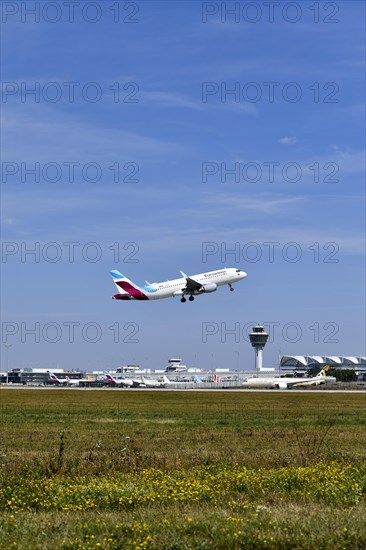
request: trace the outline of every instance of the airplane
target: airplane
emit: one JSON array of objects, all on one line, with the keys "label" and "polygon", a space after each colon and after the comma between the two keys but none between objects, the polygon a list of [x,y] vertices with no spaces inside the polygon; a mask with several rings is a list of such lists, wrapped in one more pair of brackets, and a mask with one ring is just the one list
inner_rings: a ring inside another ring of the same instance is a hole
[{"label": "airplane", "polygon": [[327,365],[314,377],[306,378],[269,377],[266,378],[254,377],[246,379],[242,382],[241,387],[254,389],[257,388],[280,389],[288,389],[292,388],[316,386],[325,383],[326,374],[329,369],[329,365]]},{"label": "airplane", "polygon": [[119,300],[153,300],[166,298],[180,296],[182,303],[186,302],[185,296],[189,295],[189,301],[194,301],[194,296],[216,291],[218,287],[226,284],[230,287],[230,291],[234,290],[232,284],[241,280],[247,276],[245,272],[235,268],[224,268],[224,269],[198,274],[190,277],[181,271],[182,278],[158,283],[150,283],[146,281],[146,286],[140,287],[116,270],[111,271],[110,273],[119,292],[111,297],[112,299]]},{"label": "airplane", "polygon": [[118,386],[119,385],[127,387],[131,387],[134,385],[134,381],[132,379],[122,378],[118,378],[118,379],[112,376],[108,371],[104,371],[107,380],[111,383]]},{"label": "airplane", "polygon": [[50,380],[54,382],[59,385],[70,385],[79,386],[79,382],[81,381],[75,379],[73,380],[68,377],[64,378],[59,378],[52,372],[48,372]]},{"label": "airplane", "polygon": [[159,381],[160,380],[154,379],[152,378],[148,379],[142,376],[141,381],[140,387],[152,387],[150,388],[157,387],[163,387],[164,385],[165,384]]},{"label": "airplane", "polygon": [[165,375],[163,375],[162,380],[162,384],[164,387],[168,386],[172,384],[176,384],[177,382],[171,380]]},{"label": "airplane", "polygon": [[[166,387],[170,385],[175,385],[186,384],[192,382],[192,380],[191,379],[187,379],[181,380],[183,379],[175,380],[171,380],[165,375],[164,374],[162,378],[161,385],[162,387]],[[193,382],[197,384],[201,383],[203,382],[201,378],[197,375],[193,375]]]},{"label": "airplane", "polygon": [[145,387],[160,387],[161,383],[157,380],[153,379],[147,379],[143,377],[140,379],[120,378],[116,378],[111,375],[108,371],[104,371],[107,380],[111,383],[115,385],[119,385],[129,387],[133,387],[135,388],[140,387],[144,388]]}]

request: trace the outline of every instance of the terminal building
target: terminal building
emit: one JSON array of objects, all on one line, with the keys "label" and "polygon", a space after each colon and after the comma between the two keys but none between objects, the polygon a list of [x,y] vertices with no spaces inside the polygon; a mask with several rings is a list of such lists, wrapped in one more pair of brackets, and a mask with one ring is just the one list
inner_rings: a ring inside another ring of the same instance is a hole
[{"label": "terminal building", "polygon": [[326,365],[329,365],[332,369],[347,370],[354,370],[359,380],[366,380],[366,356],[323,356],[315,355],[311,356],[307,355],[283,355],[280,359],[280,371],[289,371],[306,372],[315,369],[320,369]]},{"label": "terminal building", "polygon": [[76,371],[66,371],[63,369],[57,369],[27,368],[13,368],[8,374],[4,373],[1,378],[1,382],[5,382],[19,384],[41,385],[49,383],[50,381],[49,373],[51,372],[61,377],[67,376],[71,379],[81,379],[85,374],[84,372]]}]

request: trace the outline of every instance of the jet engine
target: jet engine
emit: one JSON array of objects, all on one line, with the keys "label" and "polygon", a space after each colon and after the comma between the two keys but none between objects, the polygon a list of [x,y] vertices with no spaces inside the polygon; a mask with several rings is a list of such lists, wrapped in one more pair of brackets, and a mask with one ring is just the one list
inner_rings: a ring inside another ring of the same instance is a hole
[{"label": "jet engine", "polygon": [[287,389],[287,383],[285,382],[278,382],[280,383],[276,383],[275,388],[278,389]]},{"label": "jet engine", "polygon": [[208,293],[213,292],[217,290],[217,285],[214,283],[209,283],[211,284],[203,285],[200,289],[200,293]]}]

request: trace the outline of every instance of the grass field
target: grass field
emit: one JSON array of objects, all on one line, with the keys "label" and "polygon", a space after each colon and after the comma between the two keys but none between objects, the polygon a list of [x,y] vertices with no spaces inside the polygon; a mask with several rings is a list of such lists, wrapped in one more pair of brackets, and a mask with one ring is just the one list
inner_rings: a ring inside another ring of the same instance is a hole
[{"label": "grass field", "polygon": [[0,389],[1,430],[0,463],[0,548],[84,549],[93,548],[218,548],[366,548],[366,421],[365,417],[366,395],[319,392],[283,393],[134,391],[130,390],[100,391],[58,389],[36,390]]}]

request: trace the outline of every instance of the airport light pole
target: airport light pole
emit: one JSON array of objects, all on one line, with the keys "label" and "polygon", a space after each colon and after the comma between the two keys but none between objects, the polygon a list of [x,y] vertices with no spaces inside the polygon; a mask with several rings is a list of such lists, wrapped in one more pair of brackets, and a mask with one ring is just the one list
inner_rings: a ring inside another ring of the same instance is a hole
[{"label": "airport light pole", "polygon": [[11,344],[4,344],[4,345],[6,349],[6,382],[8,385],[8,381],[9,365],[8,363],[9,359],[9,348],[13,345]]},{"label": "airport light pole", "polygon": [[257,372],[260,372],[262,369],[262,352],[267,342],[269,335],[270,334],[266,333],[263,326],[258,324],[253,329],[252,333],[249,334],[251,344],[255,349],[255,367]]}]

